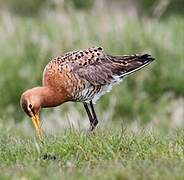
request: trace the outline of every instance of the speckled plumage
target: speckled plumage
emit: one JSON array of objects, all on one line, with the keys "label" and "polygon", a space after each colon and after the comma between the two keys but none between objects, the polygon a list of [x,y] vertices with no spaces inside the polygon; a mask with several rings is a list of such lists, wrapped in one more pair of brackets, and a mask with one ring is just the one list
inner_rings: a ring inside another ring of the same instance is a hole
[{"label": "speckled plumage", "polygon": [[58,56],[52,59],[46,66],[43,73],[43,80],[42,87],[36,87],[28,90],[23,93],[20,100],[21,106],[25,113],[32,118],[32,121],[36,129],[39,138],[42,139],[42,131],[39,118],[39,113],[41,108],[58,106],[68,101],[82,102],[88,115],[90,123],[90,129],[93,130],[98,123],[98,121],[93,105],[103,94],[110,91],[113,86],[118,83],[126,76],[140,69],[150,63],[153,59],[149,54],[135,55],[128,55],[114,56],[105,54],[102,47],[92,47],[87,49],[65,53],[64,55]]},{"label": "speckled plumage", "polygon": [[153,60],[151,56],[147,54],[141,55],[135,55],[113,56],[105,54],[102,47],[93,47],[83,50],[69,52],[63,55],[56,57],[49,62],[44,71],[43,78],[43,86],[48,85],[53,86],[58,89],[63,89],[67,92],[68,98],[71,101],[88,102],[92,100],[94,104],[98,98],[102,95],[111,90],[112,86],[120,82],[123,77],[135,70],[139,68],[144,66]]}]

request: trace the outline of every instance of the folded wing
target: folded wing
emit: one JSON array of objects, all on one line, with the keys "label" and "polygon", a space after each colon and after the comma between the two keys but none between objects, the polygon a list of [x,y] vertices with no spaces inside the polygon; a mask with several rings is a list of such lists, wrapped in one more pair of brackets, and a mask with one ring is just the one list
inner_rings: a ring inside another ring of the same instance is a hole
[{"label": "folded wing", "polygon": [[77,66],[74,70],[74,74],[75,72],[78,76],[78,77],[86,80],[91,84],[96,86],[101,85],[101,86],[111,84],[111,83],[116,81],[116,80],[128,75],[142,68],[147,65],[154,60],[149,54],[135,55],[131,55],[117,56],[107,55],[103,53],[104,54],[99,54],[99,58],[98,56],[94,56],[90,61],[91,62],[84,66]]}]

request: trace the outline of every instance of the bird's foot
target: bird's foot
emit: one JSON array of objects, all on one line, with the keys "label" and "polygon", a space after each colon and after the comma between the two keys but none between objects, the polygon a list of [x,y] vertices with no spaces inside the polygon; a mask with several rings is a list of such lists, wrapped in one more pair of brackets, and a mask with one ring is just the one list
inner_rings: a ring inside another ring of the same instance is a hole
[{"label": "bird's foot", "polygon": [[89,132],[95,131],[94,130],[96,127],[98,123],[97,119],[96,121],[95,119],[90,125]]},{"label": "bird's foot", "polygon": [[91,132],[95,129],[95,126],[92,124],[91,124],[88,131]]}]

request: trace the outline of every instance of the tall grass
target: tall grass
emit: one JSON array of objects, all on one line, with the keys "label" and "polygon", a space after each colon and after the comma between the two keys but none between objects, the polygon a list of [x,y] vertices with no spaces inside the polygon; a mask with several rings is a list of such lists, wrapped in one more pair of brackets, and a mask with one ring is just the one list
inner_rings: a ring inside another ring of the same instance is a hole
[{"label": "tall grass", "polygon": [[[184,80],[183,76],[184,70],[184,53],[183,49],[184,39],[184,22],[182,17],[172,17],[164,21],[159,21],[152,19],[125,19],[122,15],[118,14],[113,16],[109,14],[96,14],[84,12],[76,12],[71,10],[67,13],[57,14],[51,12],[42,17],[32,18],[17,17],[7,13],[2,14],[0,21],[0,118],[4,121],[10,120],[21,121],[23,113],[19,109],[19,99],[21,94],[24,90],[41,84],[42,72],[44,67],[52,57],[67,51],[85,48],[95,45],[104,47],[105,51],[110,54],[129,54],[149,52],[156,58],[156,61],[146,68],[125,79],[123,83],[113,89],[111,93],[105,96],[100,100],[98,105],[99,111],[110,111],[111,115],[107,118],[114,120],[123,120],[127,122],[131,122],[137,120],[143,124],[162,117],[162,120],[167,124],[168,120],[172,118],[173,109],[170,108],[174,99],[184,96]],[[67,112],[70,108],[66,105],[63,109],[63,112]],[[100,118],[103,115],[99,113]]]}]

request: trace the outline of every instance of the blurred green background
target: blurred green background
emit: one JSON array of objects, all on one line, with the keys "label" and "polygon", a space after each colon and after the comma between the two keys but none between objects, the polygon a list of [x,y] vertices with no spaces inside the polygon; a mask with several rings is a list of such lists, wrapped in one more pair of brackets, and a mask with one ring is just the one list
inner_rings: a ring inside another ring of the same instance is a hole
[{"label": "blurred green background", "polygon": [[[128,124],[133,127],[142,126],[151,126],[162,127],[166,129],[173,127],[182,127],[184,124],[184,4],[183,0],[139,0],[135,1],[131,0],[99,0],[36,0],[0,0],[0,126],[3,127],[7,123],[19,123],[28,122],[28,119],[21,110],[19,104],[20,95],[25,90],[41,84],[42,74],[43,68],[49,61],[53,57],[68,51],[86,48],[92,46],[100,46],[104,47],[105,51],[110,54],[131,54],[148,52],[157,59],[151,65],[125,79],[124,82],[117,86],[108,94],[99,100],[96,107],[100,121],[106,124],[107,122]],[[68,103],[58,108],[44,110],[42,116],[48,122],[62,126],[65,121],[66,123],[68,118],[74,122],[81,122],[88,123],[87,117],[81,104]]]}]

